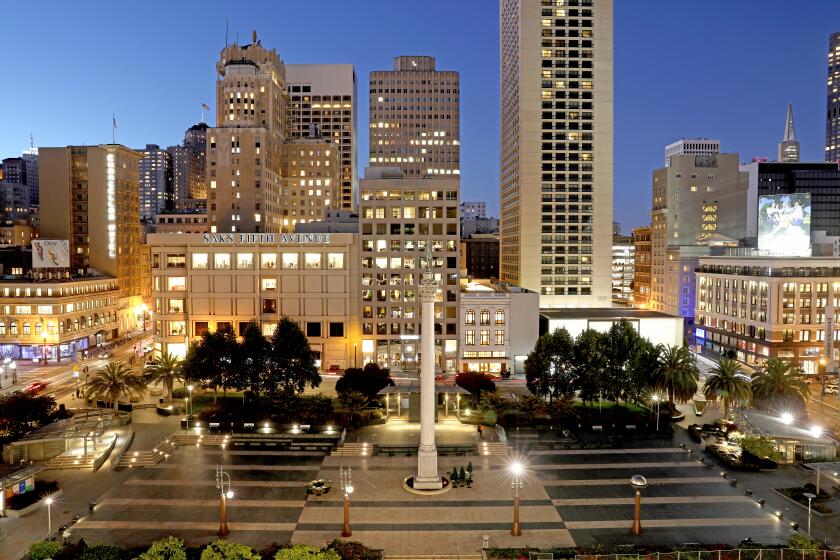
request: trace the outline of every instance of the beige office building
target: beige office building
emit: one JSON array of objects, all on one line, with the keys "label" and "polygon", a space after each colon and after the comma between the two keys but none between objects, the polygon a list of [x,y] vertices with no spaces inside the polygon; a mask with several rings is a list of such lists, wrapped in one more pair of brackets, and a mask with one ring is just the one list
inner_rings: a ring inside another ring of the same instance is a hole
[{"label": "beige office building", "polygon": [[216,127],[207,129],[208,224],[212,232],[279,232],[282,224],[280,211],[281,165],[282,144],[285,140],[288,102],[284,64],[275,51],[265,49],[254,34],[253,43],[241,46],[235,44],[224,47],[216,67]]},{"label": "beige office building", "polygon": [[441,177],[407,178],[399,168],[369,168],[360,183],[361,275],[362,349],[365,362],[374,361],[397,372],[416,371],[419,357],[420,315],[420,297],[418,288],[426,262],[425,253],[427,244],[431,243],[432,267],[440,286],[435,307],[436,364],[443,371],[454,372],[458,364],[459,238],[459,180],[455,177]]},{"label": "beige office building", "polygon": [[501,150],[500,196],[501,200],[500,279],[540,293],[542,308],[563,307],[610,307],[611,301],[613,190],[613,0],[591,0],[572,7],[566,2],[539,0],[500,0]]},{"label": "beige office building", "polygon": [[358,182],[357,163],[357,82],[354,67],[350,64],[287,64],[286,77],[290,99],[287,137],[291,140],[318,139],[333,143],[338,152],[339,168],[338,174],[339,182],[337,195],[331,203],[334,209],[355,209]]},{"label": "beige office building", "polygon": [[297,322],[309,340],[323,370],[342,370],[360,362],[358,241],[356,234],[219,233],[174,235],[150,234],[148,240],[152,255],[152,295],[156,351],[184,355],[189,343],[208,331],[229,330],[240,336],[249,321],[256,320],[267,337],[272,335],[280,319],[286,316]]},{"label": "beige office building", "polygon": [[754,365],[760,364],[767,358],[778,358],[794,362],[807,374],[821,373],[820,359],[825,359],[829,371],[836,370],[838,331],[834,326],[834,314],[840,303],[840,263],[833,257],[804,257],[727,256],[700,258],[696,276],[697,288],[695,340],[700,349],[714,356],[731,352],[741,361]]},{"label": "beige office building", "polygon": [[329,210],[335,207],[336,201],[341,199],[343,188],[341,180],[340,151],[336,143],[318,139],[303,140],[286,143],[282,153],[282,164],[281,195],[279,205],[281,220],[281,232],[294,232],[296,224],[325,220]]},{"label": "beige office building", "polygon": [[754,234],[755,225],[748,225],[748,175],[739,171],[739,158],[737,154],[721,154],[712,152],[705,154],[668,154],[669,166],[657,170],[653,173],[651,225],[651,285],[649,309],[689,318],[694,316],[695,279],[694,272],[699,257],[708,254],[712,245],[736,245],[743,239]]},{"label": "beige office building", "polygon": [[651,275],[651,229],[648,225],[643,227],[634,228],[632,234],[633,238],[634,254],[633,286],[632,303],[634,307],[647,308],[650,297]]},{"label": "beige office building", "polygon": [[138,163],[143,154],[117,144],[94,146],[75,146],[55,148],[40,148],[39,153],[39,166],[41,182],[41,238],[69,240],[70,256],[70,270],[73,274],[86,275],[91,268],[102,274],[116,278],[119,286],[119,332],[126,332],[143,327],[137,318],[137,310],[143,303],[144,282],[149,280],[142,273],[142,243],[140,217],[139,174]]},{"label": "beige office building", "polygon": [[393,70],[379,70],[370,72],[369,167],[399,167],[408,178],[432,175],[460,175],[460,80],[458,72],[437,70],[435,58],[430,56],[396,56]]}]

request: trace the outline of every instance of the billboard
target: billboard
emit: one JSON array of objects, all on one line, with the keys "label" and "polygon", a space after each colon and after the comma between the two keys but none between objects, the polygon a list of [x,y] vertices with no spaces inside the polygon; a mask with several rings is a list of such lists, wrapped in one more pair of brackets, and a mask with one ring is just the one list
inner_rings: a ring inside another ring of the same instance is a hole
[{"label": "billboard", "polygon": [[777,195],[761,196],[758,203],[758,240],[759,250],[767,254],[786,256],[810,256],[811,201],[809,192]]},{"label": "billboard", "polygon": [[32,268],[68,268],[70,265],[69,250],[69,240],[58,240],[36,239],[32,241]]}]

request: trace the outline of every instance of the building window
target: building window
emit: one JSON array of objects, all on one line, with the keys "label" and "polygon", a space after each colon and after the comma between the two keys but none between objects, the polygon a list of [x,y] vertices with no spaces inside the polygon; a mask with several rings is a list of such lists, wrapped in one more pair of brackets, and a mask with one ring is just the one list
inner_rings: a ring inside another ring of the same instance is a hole
[{"label": "building window", "polygon": [[475,311],[472,309],[470,309],[466,311],[465,318],[465,324],[468,325],[475,325]]},{"label": "building window", "polygon": [[186,291],[186,278],[182,276],[171,276],[167,278],[167,291]]},{"label": "building window", "polygon": [[298,253],[282,253],[282,265],[284,269],[298,269]]},{"label": "building window", "polygon": [[277,278],[261,278],[261,291],[275,291],[277,288]]},{"label": "building window", "polygon": [[305,253],[305,269],[321,269],[321,253]]},{"label": "building window", "polygon": [[168,336],[182,336],[186,334],[185,321],[168,321]]},{"label": "building window", "polygon": [[245,270],[249,269],[253,269],[253,253],[237,253],[237,269]]},{"label": "building window", "polygon": [[183,313],[184,311],[185,299],[169,299],[168,304],[167,313]]},{"label": "building window", "polygon": [[481,330],[480,333],[480,345],[481,345],[485,346],[490,344],[490,331],[488,330]]},{"label": "building window", "polygon": [[328,269],[333,270],[340,269],[344,268],[344,253],[328,253]]},{"label": "building window", "polygon": [[495,324],[498,325],[504,325],[505,323],[505,314],[504,310],[498,308],[495,312]]},{"label": "building window", "polygon": [[195,336],[202,336],[209,332],[209,326],[208,322],[204,321],[199,321],[194,323],[194,332]]},{"label": "building window", "polygon": [[30,335],[31,333],[31,326],[29,322],[24,322],[23,325],[22,334],[25,335]]},{"label": "building window", "polygon": [[166,260],[166,268],[186,268],[186,255],[182,254],[178,254],[174,255],[167,255]]},{"label": "building window", "polygon": [[495,345],[499,345],[500,346],[505,344],[505,331],[503,330],[496,330],[495,333]]},{"label": "building window", "polygon": [[473,330],[466,330],[465,333],[465,345],[469,345],[470,346],[475,345],[475,331]]},{"label": "building window", "polygon": [[344,337],[344,322],[329,322],[329,337]]},{"label": "building window", "polygon": [[276,269],[276,261],[277,255],[273,253],[265,253],[260,255],[261,261],[261,267],[264,269]]},{"label": "building window", "polygon": [[480,324],[483,325],[489,325],[490,323],[490,313],[488,309],[482,309],[480,312]]},{"label": "building window", "polygon": [[6,335],[6,326],[5,322],[0,321],[0,336],[2,336]]},{"label": "building window", "polygon": [[306,322],[306,337],[313,337],[320,338],[321,334],[322,326],[320,322]]},{"label": "building window", "polygon": [[273,314],[277,312],[277,299],[262,299],[262,313],[267,314]]},{"label": "building window", "polygon": [[[35,334],[40,336],[43,330],[43,324],[39,322],[35,324]],[[26,328],[26,323],[25,326]]]},{"label": "building window", "polygon": [[[10,334],[14,336],[19,334],[18,333],[18,325],[16,321],[12,321],[10,324]],[[78,329],[78,324],[76,327],[77,331]]]},{"label": "building window", "polygon": [[230,269],[231,265],[231,259],[230,254],[226,253],[214,253],[214,269]]}]

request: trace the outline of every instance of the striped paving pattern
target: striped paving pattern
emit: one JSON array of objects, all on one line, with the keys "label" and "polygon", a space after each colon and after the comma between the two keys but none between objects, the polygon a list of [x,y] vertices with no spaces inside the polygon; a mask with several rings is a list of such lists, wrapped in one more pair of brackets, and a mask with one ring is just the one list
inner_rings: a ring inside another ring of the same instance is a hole
[{"label": "striped paving pattern", "polygon": [[[718,543],[737,543],[748,536],[759,542],[784,541],[787,537],[787,527],[743,493],[743,489],[730,487],[728,480],[719,475],[721,468],[708,469],[693,455],[678,447],[654,447],[655,443],[645,442],[631,449],[563,450],[540,450],[529,454],[529,466],[537,475],[578,547],[636,542],[645,544]],[[643,533],[639,538],[628,535],[633,520],[634,496],[629,480],[636,473],[646,477],[649,486],[642,492],[642,521]]]}]

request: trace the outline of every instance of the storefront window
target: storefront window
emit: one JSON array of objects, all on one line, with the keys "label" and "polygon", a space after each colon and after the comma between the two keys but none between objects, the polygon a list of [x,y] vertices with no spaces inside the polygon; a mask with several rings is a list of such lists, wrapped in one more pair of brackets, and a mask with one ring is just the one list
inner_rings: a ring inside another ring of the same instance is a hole
[{"label": "storefront window", "polygon": [[344,253],[328,253],[328,269],[344,269]]},{"label": "storefront window", "polygon": [[321,253],[305,253],[305,269],[321,269]]},{"label": "storefront window", "polygon": [[169,321],[168,336],[183,336],[185,333],[185,321]]},{"label": "storefront window", "polygon": [[192,259],[192,269],[208,269],[208,253],[195,253],[191,255]]},{"label": "storefront window", "polygon": [[273,253],[265,253],[261,255],[261,267],[264,269],[276,269],[276,263],[277,255]]},{"label": "storefront window", "polygon": [[298,269],[298,253],[282,253],[282,265],[284,269]]},{"label": "storefront window", "polygon": [[237,269],[247,270],[248,269],[253,269],[253,253],[237,253]]},{"label": "storefront window", "polygon": [[181,276],[178,277],[172,276],[167,278],[167,291],[186,291],[186,278]]},{"label": "storefront window", "polygon": [[230,269],[231,265],[230,254],[226,253],[214,253],[214,269]]}]

